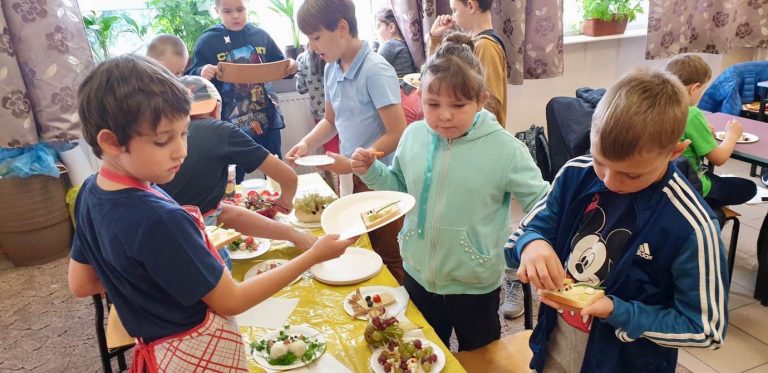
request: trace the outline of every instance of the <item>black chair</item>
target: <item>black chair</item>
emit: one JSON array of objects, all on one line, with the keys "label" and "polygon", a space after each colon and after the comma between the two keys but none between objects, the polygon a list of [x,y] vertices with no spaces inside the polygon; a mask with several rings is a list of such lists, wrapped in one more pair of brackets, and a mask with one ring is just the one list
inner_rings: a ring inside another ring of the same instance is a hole
[{"label": "black chair", "polygon": [[97,294],[92,296],[95,312],[95,323],[97,340],[103,371],[106,373],[112,373],[111,359],[117,357],[119,371],[123,371],[127,369],[126,359],[124,353],[135,346],[132,344],[109,349],[107,341],[106,319],[112,306],[111,302],[106,294]]}]

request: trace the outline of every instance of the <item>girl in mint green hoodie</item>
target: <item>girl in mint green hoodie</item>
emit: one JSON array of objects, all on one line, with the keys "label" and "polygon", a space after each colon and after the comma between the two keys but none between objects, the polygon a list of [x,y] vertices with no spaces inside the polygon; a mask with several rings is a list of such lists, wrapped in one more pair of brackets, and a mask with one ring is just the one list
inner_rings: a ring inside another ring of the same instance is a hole
[{"label": "girl in mint green hoodie", "polygon": [[483,84],[482,68],[473,53],[473,45],[470,36],[456,33],[448,37],[427,64],[421,83],[421,97],[425,118],[410,125],[403,134],[390,167],[376,160],[373,149],[357,149],[352,157],[352,169],[371,189],[403,191],[413,195],[417,201],[416,207],[406,215],[404,226],[398,237],[406,275],[404,284],[412,299],[447,346],[453,329],[459,340],[459,350],[470,350],[484,346],[500,337],[500,325],[498,316],[500,283],[504,266],[503,247],[509,232],[509,206],[511,198],[516,198],[527,211],[546,194],[548,187],[525,146],[500,126],[493,114],[483,108],[489,96]]}]

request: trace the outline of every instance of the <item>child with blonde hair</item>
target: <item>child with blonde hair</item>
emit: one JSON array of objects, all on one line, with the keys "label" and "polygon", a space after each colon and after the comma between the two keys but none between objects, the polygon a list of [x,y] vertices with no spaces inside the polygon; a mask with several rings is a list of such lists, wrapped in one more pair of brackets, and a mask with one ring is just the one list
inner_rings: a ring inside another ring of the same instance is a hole
[{"label": "child with blonde hair", "polygon": [[717,175],[703,163],[705,158],[711,165],[720,166],[730,159],[737,141],[743,134],[742,124],[735,120],[729,121],[726,125],[724,140],[718,144],[703,112],[696,106],[704,93],[712,74],[709,66],[701,57],[694,54],[682,54],[672,59],[667,65],[666,70],[677,76],[685,87],[689,98],[689,109],[684,132],[680,140],[689,140],[690,144],[683,153],[699,176],[702,184],[701,194],[716,213],[723,205],[736,205],[745,203],[755,196],[757,189],[755,184],[749,180],[737,177],[722,177]]},{"label": "child with blonde hair", "polygon": [[563,306],[543,297],[538,322],[529,341],[534,354],[530,367],[540,372],[675,372],[678,347],[719,348],[723,343],[728,322],[728,278],[726,261],[718,223],[706,203],[671,162],[682,153],[687,144],[680,140],[688,113],[688,98],[684,88],[674,76],[666,72],[637,71],[624,76],[609,89],[596,108],[591,127],[591,155],[572,159],[561,169],[547,198],[536,205],[509,240],[508,248],[519,265],[518,274],[522,282],[531,282],[539,289],[555,291],[563,288],[566,277],[579,285],[602,289],[606,296],[580,310],[563,310]]},{"label": "child with blonde hair", "polygon": [[460,350],[473,350],[500,338],[499,307],[500,280],[504,267],[502,248],[509,225],[509,207],[511,198],[517,199],[527,211],[546,194],[548,188],[525,145],[500,126],[495,116],[483,108],[488,98],[481,65],[473,53],[474,43],[468,35],[456,33],[450,36],[427,63],[421,82],[421,97],[426,119],[412,123],[404,133],[390,167],[375,159],[373,149],[357,148],[352,157],[352,169],[371,189],[403,191],[416,197],[416,207],[407,214],[399,239],[406,273],[404,284],[411,298],[444,343],[448,344],[453,329],[456,333]]}]

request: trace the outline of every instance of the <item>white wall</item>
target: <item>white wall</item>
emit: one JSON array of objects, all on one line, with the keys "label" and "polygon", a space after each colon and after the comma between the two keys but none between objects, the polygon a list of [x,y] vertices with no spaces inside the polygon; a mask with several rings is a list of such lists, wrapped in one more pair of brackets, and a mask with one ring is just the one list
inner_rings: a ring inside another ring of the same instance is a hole
[{"label": "white wall", "polygon": [[[564,50],[565,71],[562,77],[538,80],[525,80],[523,85],[508,86],[508,107],[506,128],[512,133],[529,128],[531,124],[546,126],[545,109],[547,102],[555,96],[575,97],[575,89],[582,87],[607,88],[622,75],[639,67],[663,68],[669,60],[645,61],[645,35],[639,36],[566,44]],[[737,50],[725,56],[706,54],[700,54],[710,65],[713,71],[713,76],[717,76],[723,69],[733,63],[753,59],[752,52]]]}]

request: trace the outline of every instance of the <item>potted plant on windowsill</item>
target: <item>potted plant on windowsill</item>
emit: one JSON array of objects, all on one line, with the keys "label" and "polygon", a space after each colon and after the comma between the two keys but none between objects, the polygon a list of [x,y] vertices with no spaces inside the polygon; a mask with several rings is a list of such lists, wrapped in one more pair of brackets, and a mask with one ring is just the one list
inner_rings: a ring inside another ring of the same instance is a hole
[{"label": "potted plant on windowsill", "polygon": [[642,14],[643,10],[639,0],[582,0],[582,7],[584,22],[582,28],[584,34],[590,36],[601,36],[617,34],[623,34],[626,29],[627,23],[635,20],[638,14]]},{"label": "potted plant on windowsill", "polygon": [[304,50],[303,46],[301,45],[294,15],[294,0],[270,0],[272,5],[270,9],[276,13],[285,16],[290,22],[292,41],[292,45],[286,46],[284,51],[286,58],[296,59]]}]

